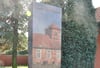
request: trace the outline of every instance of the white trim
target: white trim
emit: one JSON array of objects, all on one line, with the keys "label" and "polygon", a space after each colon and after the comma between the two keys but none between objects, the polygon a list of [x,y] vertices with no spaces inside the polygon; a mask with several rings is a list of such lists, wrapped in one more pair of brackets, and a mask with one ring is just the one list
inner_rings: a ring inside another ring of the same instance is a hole
[{"label": "white trim", "polygon": [[50,58],[49,59],[52,57],[52,53],[51,55],[52,51],[48,49],[47,51],[46,49],[46,58]]},{"label": "white trim", "polygon": [[36,49],[36,58],[41,59],[41,49]]},{"label": "white trim", "polygon": [[56,55],[57,59],[61,59],[61,50],[56,50]]}]

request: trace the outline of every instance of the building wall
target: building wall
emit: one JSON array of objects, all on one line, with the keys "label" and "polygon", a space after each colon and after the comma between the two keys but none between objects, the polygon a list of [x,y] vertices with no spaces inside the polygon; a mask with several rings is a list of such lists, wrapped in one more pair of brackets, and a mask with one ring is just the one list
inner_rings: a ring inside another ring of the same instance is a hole
[{"label": "building wall", "polygon": [[100,32],[97,37],[97,45],[96,52],[95,63],[95,67],[93,68],[100,68]]},{"label": "building wall", "polygon": [[62,34],[60,32],[62,31],[55,29],[50,30],[52,29],[46,29],[45,33],[46,31],[46,35],[47,35],[52,39],[57,40],[61,40],[60,36],[61,37],[60,35]]},{"label": "building wall", "polygon": [[61,40],[60,37],[61,37],[60,34],[60,30],[52,30],[52,39],[57,40]]},{"label": "building wall", "polygon": [[[4,66],[11,66],[12,64],[12,56],[10,55],[0,55],[0,67],[1,65]],[[17,56],[17,64],[20,65],[28,65],[28,56]]]},{"label": "building wall", "polygon": [[99,22],[100,22],[100,7],[98,8],[97,8],[95,13],[96,21]]},{"label": "building wall", "polygon": [[[36,64],[40,63],[41,64],[45,63],[48,64],[54,64],[52,63],[56,64],[60,64],[61,63],[61,58],[59,59],[58,57],[57,59],[56,51],[58,50],[51,50],[51,57],[49,58],[47,58],[47,50],[49,49],[41,49],[41,58],[37,58],[36,55],[36,50],[37,49],[33,48],[33,63]],[[60,49],[60,51],[61,51],[61,50]]]},{"label": "building wall", "polygon": [[[95,63],[94,68],[100,68],[100,28],[99,30],[98,28],[99,32],[97,36],[97,41],[96,52],[95,59]],[[97,23],[100,23],[100,7],[96,9],[95,15]]]}]

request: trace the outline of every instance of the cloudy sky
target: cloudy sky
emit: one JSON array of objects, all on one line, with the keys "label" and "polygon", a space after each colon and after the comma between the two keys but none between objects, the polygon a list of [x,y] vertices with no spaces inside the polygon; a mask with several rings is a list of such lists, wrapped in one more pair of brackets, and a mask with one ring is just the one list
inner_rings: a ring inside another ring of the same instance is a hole
[{"label": "cloudy sky", "polygon": [[94,8],[96,8],[100,7],[100,0],[92,0],[92,1]]},{"label": "cloudy sky", "polygon": [[53,23],[55,23],[60,29],[61,27],[61,9],[60,8],[48,5],[40,4],[33,4],[33,33],[43,33],[44,34],[45,33],[44,30]]}]

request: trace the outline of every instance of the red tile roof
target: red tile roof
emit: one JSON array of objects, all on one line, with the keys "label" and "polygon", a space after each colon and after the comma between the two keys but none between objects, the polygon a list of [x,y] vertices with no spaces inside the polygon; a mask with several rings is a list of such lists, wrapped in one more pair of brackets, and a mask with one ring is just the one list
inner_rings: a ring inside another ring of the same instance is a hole
[{"label": "red tile roof", "polygon": [[36,33],[34,33],[33,36],[33,47],[36,48],[43,48],[56,49],[60,49],[61,47],[61,40],[57,41],[59,40],[54,40],[52,39],[47,35]]}]

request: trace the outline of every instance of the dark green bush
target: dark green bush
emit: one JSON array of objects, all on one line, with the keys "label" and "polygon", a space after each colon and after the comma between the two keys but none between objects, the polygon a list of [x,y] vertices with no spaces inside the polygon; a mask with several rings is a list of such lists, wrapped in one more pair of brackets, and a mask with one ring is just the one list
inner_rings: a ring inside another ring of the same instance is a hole
[{"label": "dark green bush", "polygon": [[5,53],[8,55],[12,55],[12,50],[10,50]]},{"label": "dark green bush", "polygon": [[28,54],[28,50],[23,50],[25,51],[20,51],[19,54],[22,55],[27,55]]},{"label": "dark green bush", "polygon": [[[17,52],[19,56],[20,55],[27,55],[28,54],[28,50],[22,50],[24,51],[19,51]],[[12,50],[9,51],[5,53],[8,55],[12,55]]]},{"label": "dark green bush", "polygon": [[87,31],[90,29],[88,28],[86,28],[85,25],[79,24],[75,22],[71,21],[69,22],[63,22],[62,25],[62,63],[61,68],[93,68],[94,64],[95,49],[96,47],[96,38],[93,36],[91,31]]}]

